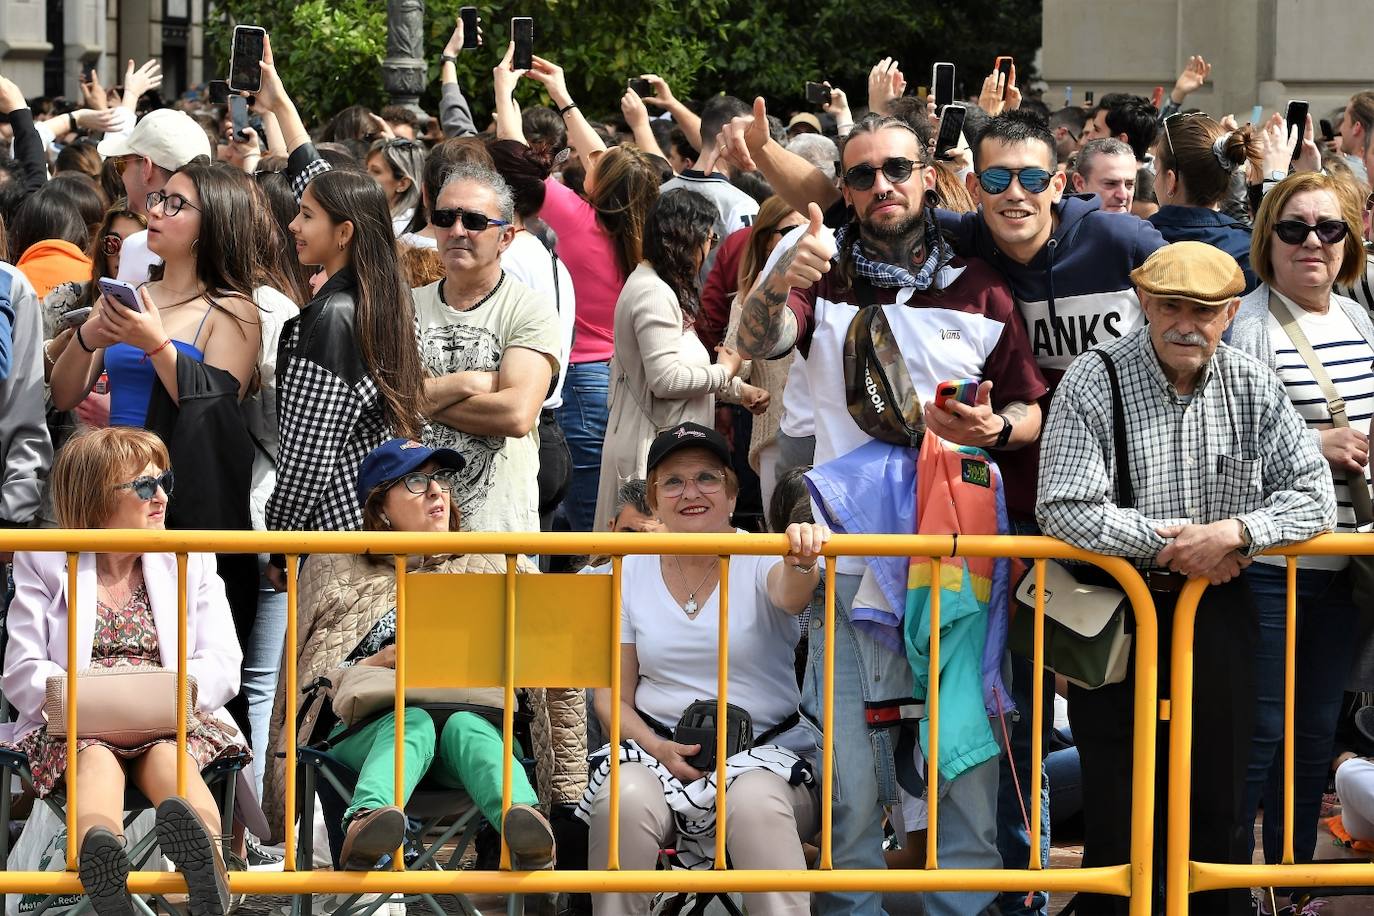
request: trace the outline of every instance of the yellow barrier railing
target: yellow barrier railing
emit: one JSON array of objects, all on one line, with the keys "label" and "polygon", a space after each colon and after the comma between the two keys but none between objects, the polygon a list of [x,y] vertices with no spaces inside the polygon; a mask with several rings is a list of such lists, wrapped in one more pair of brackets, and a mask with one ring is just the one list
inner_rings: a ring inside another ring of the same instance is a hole
[{"label": "yellow barrier railing", "polygon": [[[619,744],[621,696],[619,638],[621,559],[627,555],[695,555],[720,557],[719,639],[727,647],[729,555],[781,555],[787,551],[786,539],[776,535],[711,535],[623,534],[485,534],[191,532],[0,530],[0,550],[64,552],[68,557],[68,605],[76,606],[76,570],[79,553],[176,553],[178,562],[178,709],[185,710],[187,641],[186,560],[187,553],[285,553],[288,561],[288,612],[284,680],[292,705],[285,717],[286,774],[285,779],[286,864],[283,872],[232,873],[230,880],[234,893],[271,894],[357,893],[426,894],[694,891],[749,892],[792,890],[809,892],[884,891],[1005,891],[1035,888],[1059,893],[1077,891],[1129,897],[1132,916],[1149,914],[1152,870],[1158,635],[1153,603],[1140,574],[1123,559],[1090,554],[1044,537],[850,535],[833,537],[824,551],[826,556],[895,556],[929,558],[939,584],[939,557],[1033,557],[1037,582],[1032,683],[1040,683],[1044,672],[1043,589],[1045,559],[1073,560],[1095,565],[1115,579],[1133,605],[1136,660],[1130,863],[1112,866],[1043,870],[1040,860],[1041,807],[1030,805],[1031,856],[1025,869],[943,869],[937,864],[939,793],[928,793],[928,866],[920,870],[835,870],[832,856],[834,723],[835,570],[829,563],[825,579],[822,786],[820,861],[815,871],[726,869],[725,829],[716,830],[716,870],[635,871],[618,869],[618,756],[610,754],[610,851],[605,871],[512,872],[504,842],[500,871],[406,871],[402,855],[395,856],[393,871],[355,872],[297,871],[295,845],[297,745],[295,705],[299,701],[297,559],[306,554],[369,554],[394,557],[397,593],[395,792],[401,806],[404,741],[403,688],[407,674],[406,557],[442,554],[498,554],[506,556],[500,684],[505,690],[503,811],[510,807],[512,729],[517,665],[517,554],[612,555],[608,652],[612,746]],[[77,893],[75,799],[80,786],[68,786],[67,873],[0,872],[0,893]],[[929,785],[938,785],[940,590],[933,587],[930,610],[929,745],[927,761]],[[717,784],[724,786],[729,651],[718,653]],[[134,872],[127,883],[133,893],[183,892],[185,881],[177,874]],[[1040,690],[1033,702],[1032,787],[1042,782],[1040,730],[1045,711]],[[185,791],[185,719],[178,726],[178,790]],[[76,719],[67,722],[69,773],[75,773]],[[726,790],[717,794],[717,824],[725,824]],[[76,709],[77,678],[68,678],[68,709]],[[68,658],[76,657],[75,625],[69,626]],[[585,623],[567,616],[569,627]]]},{"label": "yellow barrier railing", "polygon": [[[1266,551],[1266,555],[1287,557],[1287,591],[1284,695],[1282,863],[1261,865],[1191,861],[1189,844],[1191,768],[1194,631],[1200,601],[1207,587],[1206,580],[1190,580],[1176,603],[1172,639],[1171,703],[1172,707],[1168,771],[1170,789],[1166,863],[1166,896],[1168,916],[1185,916],[1189,911],[1189,893],[1255,887],[1341,887],[1374,886],[1374,863],[1294,863],[1294,730],[1297,624],[1297,558],[1303,556],[1357,556],[1374,554],[1374,539],[1367,535],[1333,534],[1288,547]],[[1280,813],[1265,811],[1265,819]]]}]

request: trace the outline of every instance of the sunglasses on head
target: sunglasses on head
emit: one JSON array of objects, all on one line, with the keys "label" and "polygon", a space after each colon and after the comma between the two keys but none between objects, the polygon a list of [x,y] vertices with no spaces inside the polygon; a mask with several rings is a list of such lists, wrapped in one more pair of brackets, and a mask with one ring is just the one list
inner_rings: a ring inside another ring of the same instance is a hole
[{"label": "sunglasses on head", "polygon": [[141,476],[127,483],[116,485],[114,489],[131,489],[140,500],[147,501],[152,499],[160,487],[166,495],[170,496],[173,489],[174,479],[172,470],[168,469],[158,476]]},{"label": "sunglasses on head", "polygon": [[458,208],[433,209],[430,222],[438,228],[451,228],[459,221],[463,229],[469,232],[476,232],[483,231],[492,226],[503,227],[510,224],[506,221],[491,218],[482,213]]},{"label": "sunglasses on head", "polygon": [[979,184],[987,194],[1003,194],[1010,186],[1013,178],[1017,179],[1025,191],[1031,194],[1043,193],[1051,184],[1052,174],[1043,168],[1033,167],[1014,169],[1002,167],[991,167],[977,174]]},{"label": "sunglasses on head", "polygon": [[901,157],[886,159],[879,168],[868,164],[862,164],[852,167],[844,173],[845,184],[854,190],[865,191],[872,189],[879,171],[893,184],[899,184],[908,180],[917,164],[912,160]]},{"label": "sunglasses on head", "polygon": [[1281,241],[1290,245],[1300,245],[1305,242],[1309,233],[1315,232],[1319,241],[1324,244],[1334,244],[1343,240],[1351,229],[1345,221],[1330,219],[1320,221],[1314,225],[1293,219],[1285,219],[1277,222],[1274,226],[1274,231]]}]

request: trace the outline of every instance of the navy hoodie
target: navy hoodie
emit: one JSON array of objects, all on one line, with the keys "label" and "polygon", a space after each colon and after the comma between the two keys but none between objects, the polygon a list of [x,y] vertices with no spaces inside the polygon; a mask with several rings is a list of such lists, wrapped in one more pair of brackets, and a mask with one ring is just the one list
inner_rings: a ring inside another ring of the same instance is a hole
[{"label": "navy hoodie", "polygon": [[1148,219],[1169,243],[1181,241],[1199,241],[1227,252],[1238,262],[1245,278],[1245,294],[1252,292],[1259,283],[1251,269],[1250,258],[1252,236],[1251,229],[1228,215],[1205,207],[1165,205]]},{"label": "navy hoodie", "polygon": [[[1028,330],[1033,353],[1052,391],[1041,402],[1043,416],[1048,418],[1049,398],[1072,359],[1089,348],[1128,334],[1146,322],[1129,274],[1166,242],[1151,224],[1130,214],[1102,212],[1097,195],[1067,196],[1054,206],[1059,221],[1049,242],[1025,265],[1000,252],[980,213],[958,213],[936,210],[939,225],[961,255],[980,257],[993,265],[1008,281]],[[1006,479],[1008,509],[1021,519],[1034,517],[1039,451],[1039,441],[998,457]]]}]

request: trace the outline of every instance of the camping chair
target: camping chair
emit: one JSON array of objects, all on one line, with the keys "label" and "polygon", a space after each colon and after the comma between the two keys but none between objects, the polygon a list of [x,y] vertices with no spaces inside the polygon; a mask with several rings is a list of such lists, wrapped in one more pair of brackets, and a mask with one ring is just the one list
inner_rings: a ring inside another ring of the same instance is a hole
[{"label": "camping chair", "polygon": [[[212,762],[201,774],[219,804],[221,817],[222,853],[227,864],[230,860],[229,840],[237,799],[238,782],[242,771],[250,764],[247,755],[237,755]],[[37,797],[27,756],[16,750],[0,747],[0,779],[4,788],[0,793],[0,870],[6,870],[10,851],[10,830],[12,803],[11,788],[13,777],[17,775],[26,792]],[[127,851],[134,870],[143,870],[152,857],[157,841],[155,832],[150,831]],[[153,807],[147,798],[130,784],[126,787],[124,828],[128,829],[138,815]],[[65,791],[58,789],[42,800],[62,822],[66,822]],[[134,906],[145,916],[154,916],[154,912],[140,895],[134,895]],[[84,898],[67,916],[80,916],[91,909],[90,898]],[[39,916],[59,898],[52,896],[46,898],[32,916]],[[161,907],[168,912],[175,911],[161,895],[154,895]]]},{"label": "camping chair", "polygon": [[[397,606],[405,688],[466,687],[500,687],[506,684],[507,586],[513,587],[512,628],[516,647],[512,687],[609,687],[611,666],[611,576],[517,574],[505,574],[406,573]],[[420,826],[407,832],[419,852],[406,867],[455,869],[484,819],[463,792],[422,782],[404,809]],[[313,852],[308,834],[315,790],[320,790],[327,821],[339,821],[329,813],[327,796],[350,799],[356,774],[317,748],[301,748],[300,761],[302,810],[298,868],[308,869]],[[342,916],[368,916],[387,900],[384,896],[361,907],[355,897],[336,912]],[[293,903],[293,916],[311,913],[309,896],[301,895]],[[441,863],[439,849],[458,835],[457,850]],[[412,898],[422,902],[438,916],[444,912],[430,894]],[[509,896],[507,913],[522,912],[522,896]],[[456,895],[465,913],[477,912],[462,895]]]}]

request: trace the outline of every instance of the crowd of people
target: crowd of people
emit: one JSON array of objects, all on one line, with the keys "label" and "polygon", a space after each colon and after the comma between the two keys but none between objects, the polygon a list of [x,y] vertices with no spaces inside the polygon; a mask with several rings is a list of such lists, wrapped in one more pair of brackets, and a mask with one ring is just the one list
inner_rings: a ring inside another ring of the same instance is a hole
[{"label": "crowd of people", "polygon": [[[768,101],[716,94],[688,103],[652,73],[602,122],[580,108],[561,66],[541,56],[517,70],[511,45],[485,85],[460,88],[454,64],[465,47],[461,18],[440,55],[441,112],[355,106],[308,126],[290,94],[310,91],[265,47],[250,126],[239,129],[208,96],[160,104],[158,64],[130,65],[119,88],[84,82],[82,105],[29,99],[0,77],[0,369],[0,524],[11,527],[417,532],[605,531],[786,534],[788,555],[729,560],[730,646],[718,644],[720,569],[714,556],[630,556],[621,567],[621,747],[610,747],[611,691],[522,691],[536,722],[502,811],[501,690],[465,697],[475,711],[406,710],[406,798],[426,779],[467,793],[521,868],[605,868],[611,840],[608,761],[620,757],[620,867],[711,867],[720,828],[734,868],[804,869],[815,862],[823,769],[832,766],[835,869],[921,868],[928,794],[939,793],[938,848],[943,869],[1047,866],[1050,826],[1079,818],[1086,867],[1129,861],[1134,670],[1099,687],[1033,674],[1030,660],[1005,648],[1013,603],[1005,567],[965,567],[995,584],[948,626],[936,785],[925,774],[926,594],[887,558],[820,557],[831,533],[1043,533],[1139,567],[1160,619],[1159,694],[1166,698],[1174,605],[1190,577],[1210,581],[1196,622],[1191,857],[1249,863],[1261,810],[1264,860],[1281,857],[1287,572],[1267,549],[1373,524],[1368,469],[1374,398],[1374,92],[1359,92],[1329,117],[1330,139],[1277,114],[1256,125],[1186,107],[1212,67],[1192,57],[1164,101],[1117,93],[1057,110],[999,69],[964,103],[958,140],[935,155],[942,110],[908,90],[897,61],[874,65],[863,106],[833,86],[820,110],[770,115]],[[297,573],[301,683],[396,665],[395,567],[372,558],[193,555],[187,570],[188,665],[198,687],[186,741],[192,777],[177,795],[175,736],[83,728],[77,753],[79,874],[99,916],[133,913],[120,809],[128,781],[155,806],[160,848],[186,875],[195,916],[230,908],[220,816],[200,771],[229,757],[250,759],[269,835],[234,835],[233,852],[266,861],[284,836],[285,723],[303,703],[284,691],[287,576]],[[49,715],[51,679],[105,669],[170,667],[177,656],[175,559],[160,553],[81,555],[74,623],[64,555],[20,552],[9,561],[3,693],[17,716],[2,738],[28,757],[38,797],[60,790],[69,758]],[[1333,777],[1351,833],[1374,843],[1374,729],[1360,729],[1352,698],[1374,686],[1364,560],[1314,555],[1298,560],[1293,849],[1310,861]],[[354,717],[324,698],[298,737],[324,745],[358,777],[326,823],[336,868],[380,868],[406,841],[408,819],[392,794],[393,712]],[[727,823],[715,825],[715,744],[700,727],[722,650],[732,658]],[[883,914],[880,892],[745,894],[750,914]],[[1048,894],[1036,890],[927,892],[930,914],[1047,913]],[[820,754],[826,632],[821,567],[835,564],[834,760]],[[412,572],[504,572],[502,555],[412,557]],[[1196,913],[1272,912],[1237,889],[1194,895]],[[599,894],[567,905],[600,914],[650,912],[648,894]],[[519,573],[609,572],[605,560],[520,556]],[[1031,786],[1032,704],[1044,703],[1049,779]],[[935,513],[931,479],[949,452],[964,463],[943,482],[959,512]],[[1082,893],[1077,913],[1126,913],[1126,899]],[[520,107],[521,81],[537,83],[550,105]],[[1027,810],[1042,809],[1042,848],[1031,851]],[[491,96],[490,124],[474,119],[470,95]],[[1157,766],[1160,813],[1173,790]]]}]

